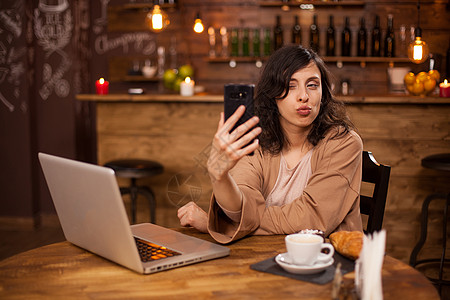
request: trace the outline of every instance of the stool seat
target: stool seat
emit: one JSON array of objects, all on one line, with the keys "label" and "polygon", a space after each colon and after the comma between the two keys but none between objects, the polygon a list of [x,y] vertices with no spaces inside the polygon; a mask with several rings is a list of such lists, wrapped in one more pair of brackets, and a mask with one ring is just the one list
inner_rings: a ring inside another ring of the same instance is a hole
[{"label": "stool seat", "polygon": [[139,186],[136,184],[136,180],[142,178],[151,177],[163,173],[164,169],[163,165],[155,161],[140,159],[117,159],[105,163],[104,166],[113,169],[117,177],[127,178],[131,179],[131,185],[128,187],[121,187],[120,191],[122,195],[126,194],[130,194],[131,200],[131,208],[132,222],[136,223],[136,201],[139,193],[148,199],[150,208],[150,219],[152,223],[155,223],[155,215],[156,203],[154,194],[150,187],[146,186]]},{"label": "stool seat", "polygon": [[139,159],[118,159],[106,163],[105,166],[113,169],[118,177],[129,178],[141,178],[154,176],[163,173],[164,167],[159,163],[155,161]]},{"label": "stool seat", "polygon": [[428,156],[422,159],[421,163],[423,167],[443,171],[450,171],[450,153],[444,153],[442,154],[437,154]]}]

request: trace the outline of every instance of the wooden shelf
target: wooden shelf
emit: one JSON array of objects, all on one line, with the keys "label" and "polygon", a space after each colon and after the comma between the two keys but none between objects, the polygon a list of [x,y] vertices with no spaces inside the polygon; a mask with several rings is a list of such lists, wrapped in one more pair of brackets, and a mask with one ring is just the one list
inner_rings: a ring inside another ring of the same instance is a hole
[{"label": "wooden shelf", "polygon": [[128,75],[123,78],[123,81],[130,82],[158,82],[160,79],[157,77],[147,77],[139,75]]},{"label": "wooden shelf", "polygon": [[252,63],[258,61],[265,61],[269,58],[267,57],[206,57],[206,61],[212,63],[228,63],[231,61],[247,63]]},{"label": "wooden shelf", "polygon": [[335,57],[325,56],[321,58],[326,62],[354,62],[358,63],[363,62],[384,63],[406,62],[410,62],[411,61],[407,58],[403,57],[351,57],[337,56]]},{"label": "wooden shelf", "polygon": [[263,7],[283,7],[281,6],[297,7],[302,8],[303,5],[313,5],[319,7],[331,7],[342,6],[349,7],[353,6],[358,7],[362,7],[365,5],[365,1],[317,1],[319,0],[313,1],[300,1],[292,0],[284,4],[282,1],[260,1],[260,6]]},{"label": "wooden shelf", "polygon": [[[403,57],[350,57],[338,56],[334,57],[328,56],[323,56],[322,58],[325,62],[360,63],[407,63],[411,61],[407,58]],[[233,60],[238,63],[238,62],[245,63],[252,63],[258,61],[266,61],[269,57],[207,57],[206,60],[211,63],[228,63]]]}]

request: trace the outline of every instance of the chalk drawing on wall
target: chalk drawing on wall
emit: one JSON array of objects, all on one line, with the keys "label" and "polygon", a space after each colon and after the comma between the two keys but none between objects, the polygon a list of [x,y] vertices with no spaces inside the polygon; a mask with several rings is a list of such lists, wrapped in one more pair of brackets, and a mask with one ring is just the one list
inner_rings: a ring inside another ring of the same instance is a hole
[{"label": "chalk drawing on wall", "polygon": [[[40,95],[45,101],[54,91],[58,97],[66,98],[70,91],[70,86],[65,78],[63,78],[70,68],[73,63],[64,49],[71,42],[73,25],[72,14],[67,0],[52,1],[48,0],[39,0],[39,5],[34,11],[34,33],[37,39],[37,42],[42,48],[45,53],[45,57],[48,61],[44,65],[42,72],[43,84],[39,91]],[[50,60],[51,55],[53,59]]]},{"label": "chalk drawing on wall", "polygon": [[107,24],[107,7],[110,0],[100,0],[101,4],[101,14],[100,18],[97,18],[94,22],[93,30],[95,34],[99,34],[103,31]]},{"label": "chalk drawing on wall", "polygon": [[150,55],[156,52],[156,41],[154,35],[144,32],[139,32],[137,33],[126,33],[114,38],[108,38],[108,34],[103,34],[98,36],[95,41],[95,52],[100,55],[121,47],[124,54],[129,53],[130,44],[132,44],[135,51],[144,55]]},{"label": "chalk drawing on wall", "polygon": [[17,105],[15,104],[21,95],[20,88],[21,81],[25,72],[25,68],[22,59],[26,53],[25,48],[15,47],[15,41],[21,37],[22,33],[22,18],[19,12],[23,11],[23,1],[13,1],[11,7],[7,9],[4,8],[0,10],[0,91],[11,91],[7,95],[0,92],[0,102],[9,112],[13,112]]}]

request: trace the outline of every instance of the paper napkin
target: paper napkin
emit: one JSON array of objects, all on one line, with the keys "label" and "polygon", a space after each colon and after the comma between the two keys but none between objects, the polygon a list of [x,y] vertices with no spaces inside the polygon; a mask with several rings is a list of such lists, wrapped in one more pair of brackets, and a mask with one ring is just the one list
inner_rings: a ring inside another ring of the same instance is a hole
[{"label": "paper napkin", "polygon": [[355,286],[360,299],[365,300],[383,300],[382,283],[382,269],[385,253],[386,233],[384,229],[383,231],[373,233],[373,235],[364,235],[363,246],[360,255],[356,262],[355,269]]}]

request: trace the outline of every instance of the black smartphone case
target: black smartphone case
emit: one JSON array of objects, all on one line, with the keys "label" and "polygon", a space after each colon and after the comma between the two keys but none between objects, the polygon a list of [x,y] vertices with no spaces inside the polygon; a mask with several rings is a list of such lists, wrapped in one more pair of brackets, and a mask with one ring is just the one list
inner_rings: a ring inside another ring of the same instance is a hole
[{"label": "black smartphone case", "polygon": [[[239,126],[254,116],[254,108],[253,104],[254,90],[254,84],[226,84],[224,87],[224,108],[225,120],[227,120],[235,111],[240,105],[245,105],[246,109],[244,114],[233,127],[229,132],[231,132]],[[253,153],[248,154],[253,156]]]},{"label": "black smartphone case", "polygon": [[254,92],[254,84],[226,84],[224,87],[224,106],[225,120],[227,120],[235,111],[240,105],[244,105],[247,108],[244,114],[239,120],[230,132],[240,125],[244,123],[249,119],[254,116],[253,98]]}]

